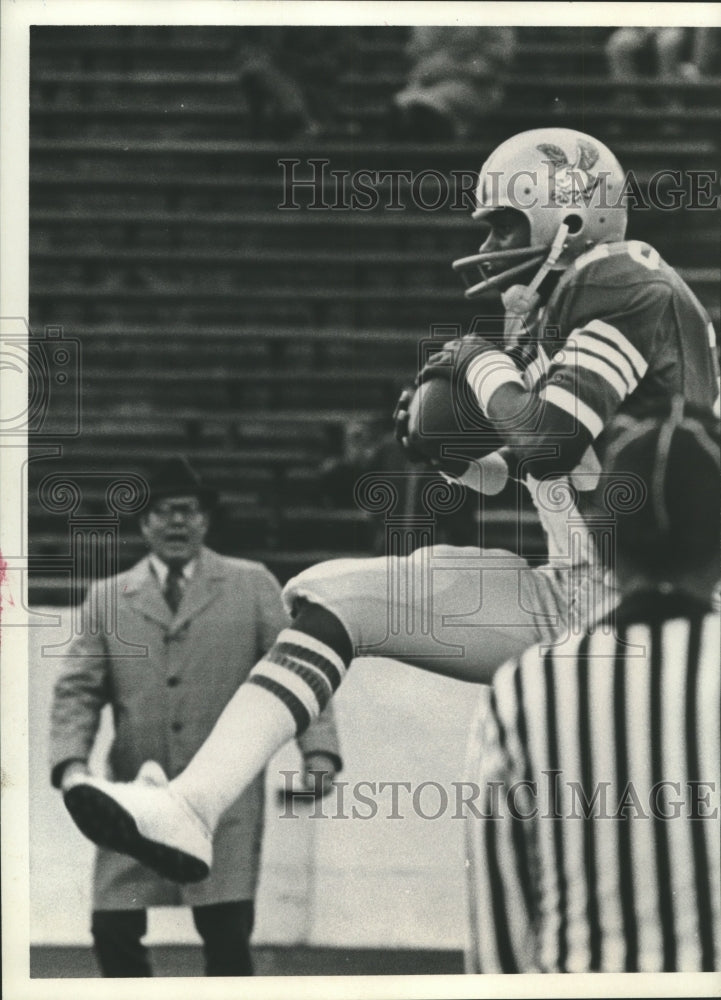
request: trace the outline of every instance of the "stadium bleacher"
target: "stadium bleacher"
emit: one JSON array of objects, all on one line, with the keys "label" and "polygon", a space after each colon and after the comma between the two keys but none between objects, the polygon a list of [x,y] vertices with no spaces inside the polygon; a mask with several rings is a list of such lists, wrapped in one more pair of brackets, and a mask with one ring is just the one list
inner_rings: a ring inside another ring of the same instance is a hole
[{"label": "stadium bleacher", "polygon": [[[254,139],[233,63],[241,28],[34,27],[31,32],[30,259],[30,324],[38,334],[51,323],[81,342],[82,433],[63,442],[62,457],[44,457],[39,446],[29,468],[30,597],[37,601],[62,601],[82,594],[69,587],[68,512],[44,506],[42,486],[49,476],[138,471],[169,451],[183,451],[222,488],[226,511],[212,539],[225,552],[262,558],[281,578],[327,555],[369,551],[368,517],[361,511],[329,511],[318,502],[318,470],[328,448],[328,430],[356,417],[388,420],[398,390],[417,369],[418,341],[437,328],[466,330],[480,308],[465,301],[449,262],[472,251],[478,241],[469,218],[469,180],[493,145],[512,132],[547,124],[575,126],[609,142],[642,189],[656,171],[714,171],[718,165],[719,79],[677,84],[683,111],[615,105],[602,54],[607,29],[519,28],[520,51],[506,78],[507,105],[489,116],[487,134],[475,144],[422,145],[396,142],[384,131],[388,102],[402,80],[406,28],[353,28],[353,55],[338,83],[340,116],[328,135],[276,142]],[[648,208],[633,215],[632,235],[650,241],[681,271],[718,322],[718,232],[714,213],[681,207],[671,213]],[[370,172],[365,204],[345,208],[344,177],[362,169]],[[125,517],[119,517],[118,566],[130,566],[141,552]],[[498,505],[487,512],[487,541],[508,543],[509,513]],[[403,170],[415,178],[428,171],[421,193],[426,208],[414,205],[409,181],[391,182],[387,172]],[[325,207],[313,209],[319,188],[289,185],[289,177],[306,181],[326,170]],[[100,519],[105,495],[97,483],[86,491],[90,514]],[[648,79],[638,85],[654,99],[660,82]],[[491,300],[481,304],[492,322],[499,305]],[[672,197],[675,178],[666,175],[661,191]]]}]

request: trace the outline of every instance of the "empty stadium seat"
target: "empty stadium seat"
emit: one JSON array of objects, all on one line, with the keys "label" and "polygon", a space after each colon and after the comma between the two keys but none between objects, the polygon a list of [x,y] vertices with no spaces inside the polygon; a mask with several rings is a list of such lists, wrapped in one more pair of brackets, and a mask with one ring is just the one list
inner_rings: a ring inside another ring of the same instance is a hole
[{"label": "empty stadium seat", "polygon": [[[718,163],[719,80],[676,85],[686,109],[620,107],[609,99],[617,88],[605,77],[605,28],[520,28],[518,57],[506,76],[506,106],[488,116],[486,132],[477,143],[423,146],[397,142],[383,131],[389,101],[404,79],[407,28],[353,27],[353,52],[337,83],[340,116],[327,137],[274,142],[252,136],[234,59],[243,29],[176,27],[36,27],[31,28],[30,119],[30,318],[34,331],[54,324],[81,346],[82,434],[63,441],[61,455],[44,459],[40,448],[29,465],[30,580],[33,599],[76,600],[85,590],[68,544],[74,515],[41,491],[55,473],[83,483],[85,507],[75,513],[98,519],[107,500],[101,477],[141,469],[167,451],[182,451],[220,486],[226,507],[212,540],[225,552],[261,558],[282,578],[333,554],[371,551],[374,527],[361,510],[330,511],[319,502],[318,467],[347,421],[361,417],[387,428],[398,389],[417,371],[420,340],[466,332],[480,312],[491,330],[499,328],[498,300],[467,303],[449,262],[474,250],[481,235],[470,219],[475,174],[486,154],[509,133],[546,123],[579,127],[610,143],[643,192],[658,171],[715,171]],[[684,204],[671,211],[641,210],[632,215],[631,236],[651,241],[684,275],[718,322],[718,233],[715,214]],[[502,505],[486,512],[482,539],[487,545],[524,545],[528,555],[543,553],[543,540],[533,512],[525,512],[520,544],[513,510]],[[143,552],[131,516],[118,515],[112,523],[122,537],[112,565],[124,569]],[[348,190],[349,176],[361,168],[370,172],[362,192]],[[652,101],[661,85],[649,79],[638,84]],[[325,188],[294,184],[320,175]],[[667,174],[661,191],[672,192],[675,178]]]}]

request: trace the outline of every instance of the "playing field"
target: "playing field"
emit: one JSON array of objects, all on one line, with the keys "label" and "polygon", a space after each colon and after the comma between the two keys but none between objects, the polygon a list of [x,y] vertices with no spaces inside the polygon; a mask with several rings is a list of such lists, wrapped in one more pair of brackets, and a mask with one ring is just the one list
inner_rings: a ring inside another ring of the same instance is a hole
[{"label": "playing field", "polygon": [[[303,802],[288,809],[279,803],[277,793],[286,779],[279,773],[299,766],[295,750],[290,745],[277,755],[268,772],[267,822],[255,936],[260,974],[344,974],[460,971],[463,936],[463,824],[456,814],[453,783],[462,781],[465,733],[475,698],[473,687],[432,676],[388,660],[358,660],[336,700],[345,769],[339,779],[349,784],[331,795],[315,813]],[[52,686],[62,661],[56,657],[71,625],[67,611],[46,608],[46,627],[33,629],[30,656],[30,856],[32,972],[38,976],[81,976],[94,974],[89,931],[92,848],[75,829],[58,794],[49,787],[47,761],[48,715]],[[159,975],[200,975],[201,959],[189,910],[168,908],[151,911],[147,942],[153,947]],[[449,798],[444,811],[433,820],[443,804],[443,789]]]}]

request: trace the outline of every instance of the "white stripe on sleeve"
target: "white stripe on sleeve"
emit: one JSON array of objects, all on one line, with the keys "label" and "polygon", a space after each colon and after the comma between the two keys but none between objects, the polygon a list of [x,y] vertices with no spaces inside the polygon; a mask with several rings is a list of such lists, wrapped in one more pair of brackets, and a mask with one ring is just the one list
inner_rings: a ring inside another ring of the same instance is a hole
[{"label": "white stripe on sleeve", "polygon": [[511,359],[505,354],[499,351],[493,350],[484,353],[472,361],[467,369],[466,380],[477,399],[482,412],[486,415],[488,405],[492,396],[499,387],[512,382],[523,388],[523,381],[520,373]]},{"label": "white stripe on sleeve", "polygon": [[594,439],[603,431],[604,423],[600,416],[589,406],[580,400],[569,391],[557,385],[549,385],[541,392],[541,398],[568,413],[584,425]]},{"label": "white stripe on sleeve", "polygon": [[585,349],[597,355],[603,355],[607,363],[614,365],[628,384],[629,391],[633,391],[638,383],[636,372],[625,355],[621,351],[584,330],[573,331],[569,338],[566,346],[574,345],[581,349]]},{"label": "white stripe on sleeve", "polygon": [[603,378],[611,387],[622,401],[637,384],[635,377],[629,384],[611,365],[597,356],[584,353],[580,350],[573,350],[575,344],[568,344],[563,348],[566,355],[566,364],[572,364],[589,371],[593,372]]},{"label": "white stripe on sleeve", "polygon": [[596,318],[585,325],[584,330],[599,333],[597,334],[614,342],[633,367],[639,380],[644,376],[648,368],[648,363],[633,344],[629,341],[627,337],[612,325]]}]

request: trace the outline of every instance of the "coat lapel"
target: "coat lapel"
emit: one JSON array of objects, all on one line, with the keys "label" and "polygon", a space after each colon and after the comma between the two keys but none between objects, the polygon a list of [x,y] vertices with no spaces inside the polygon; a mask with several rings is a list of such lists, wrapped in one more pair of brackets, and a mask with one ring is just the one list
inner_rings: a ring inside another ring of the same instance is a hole
[{"label": "coat lapel", "polygon": [[130,570],[123,591],[123,596],[137,613],[162,625],[171,632],[181,629],[185,624],[206,609],[221,594],[222,582],[226,576],[226,570],[222,559],[209,549],[202,548],[194,572],[186,588],[176,615],[173,615],[165,600],[147,557]]},{"label": "coat lapel", "polygon": [[226,576],[226,571],[223,561],[218,555],[207,548],[202,548],[193,575],[187,586],[180,604],[173,626],[179,628],[192,619],[196,617],[219,597],[222,587],[222,582]]},{"label": "coat lapel", "polygon": [[157,622],[168,629],[173,621],[173,615],[163,596],[158,582],[152,570],[150,560],[146,557],[130,570],[122,594],[132,608],[140,615]]}]

